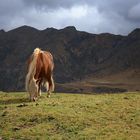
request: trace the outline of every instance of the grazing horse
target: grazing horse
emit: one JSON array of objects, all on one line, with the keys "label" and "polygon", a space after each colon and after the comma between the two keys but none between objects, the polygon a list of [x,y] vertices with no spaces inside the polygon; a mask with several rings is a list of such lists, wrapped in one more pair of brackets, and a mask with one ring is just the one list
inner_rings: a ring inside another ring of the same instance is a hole
[{"label": "grazing horse", "polygon": [[48,93],[48,95],[46,96],[50,97],[51,92],[54,91],[54,87],[53,74],[54,63],[53,62],[53,57],[50,52],[44,51],[38,48],[36,48],[33,53],[30,57],[28,61],[27,62],[27,68],[28,72],[26,76],[25,87],[27,91],[28,92],[29,92],[31,102],[36,100],[38,96],[41,96],[41,86],[43,86],[47,89]]}]

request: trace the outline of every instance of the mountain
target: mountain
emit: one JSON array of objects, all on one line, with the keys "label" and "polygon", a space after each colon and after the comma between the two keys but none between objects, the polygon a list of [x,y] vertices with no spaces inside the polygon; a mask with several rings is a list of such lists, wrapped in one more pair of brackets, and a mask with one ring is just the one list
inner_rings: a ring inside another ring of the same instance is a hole
[{"label": "mountain", "polygon": [[28,58],[35,48],[38,47],[44,50],[50,51],[54,58],[55,68],[54,73],[54,77],[56,84],[56,91],[64,92],[89,92],[108,91],[112,92],[114,88],[120,91],[119,89],[132,90],[140,90],[139,86],[140,82],[140,29],[136,29],[126,36],[119,35],[115,35],[108,33],[96,34],[92,34],[85,32],[81,31],[77,31],[75,27],[69,26],[63,29],[58,30],[54,28],[48,28],[44,30],[38,30],[32,27],[27,26],[23,26],[6,32],[4,30],[0,30],[0,78],[0,90],[5,91],[23,91],[26,72],[26,62]]}]

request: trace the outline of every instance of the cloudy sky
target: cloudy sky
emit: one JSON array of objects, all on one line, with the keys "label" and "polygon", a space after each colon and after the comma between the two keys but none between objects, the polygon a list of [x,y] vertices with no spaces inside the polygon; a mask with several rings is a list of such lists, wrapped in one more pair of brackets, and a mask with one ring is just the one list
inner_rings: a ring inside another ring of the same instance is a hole
[{"label": "cloudy sky", "polygon": [[98,33],[107,32],[117,34],[123,34],[123,35],[127,34],[136,28],[140,28],[140,0],[0,0],[0,29],[3,29],[7,31],[20,26],[25,25],[31,26],[41,30],[45,29],[49,27],[53,27],[59,29],[63,28],[67,26],[76,26],[77,30],[86,31],[92,33]]}]

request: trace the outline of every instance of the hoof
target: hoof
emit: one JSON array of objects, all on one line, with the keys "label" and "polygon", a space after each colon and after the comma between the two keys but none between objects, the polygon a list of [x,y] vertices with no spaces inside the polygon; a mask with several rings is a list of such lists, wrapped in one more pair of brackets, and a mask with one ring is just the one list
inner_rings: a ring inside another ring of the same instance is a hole
[{"label": "hoof", "polygon": [[38,99],[37,98],[36,96],[30,96],[29,99],[32,103],[33,100],[34,102]]},{"label": "hoof", "polygon": [[50,98],[50,95],[47,95],[47,98]]},{"label": "hoof", "polygon": [[38,99],[34,97],[33,100],[34,102]]}]

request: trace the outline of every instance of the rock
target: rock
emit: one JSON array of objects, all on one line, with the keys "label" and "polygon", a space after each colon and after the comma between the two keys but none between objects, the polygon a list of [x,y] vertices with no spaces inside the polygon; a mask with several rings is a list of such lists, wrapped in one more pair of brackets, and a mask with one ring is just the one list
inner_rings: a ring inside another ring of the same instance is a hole
[{"label": "rock", "polygon": [[24,103],[17,106],[18,107],[24,107],[28,106],[28,105]]}]

